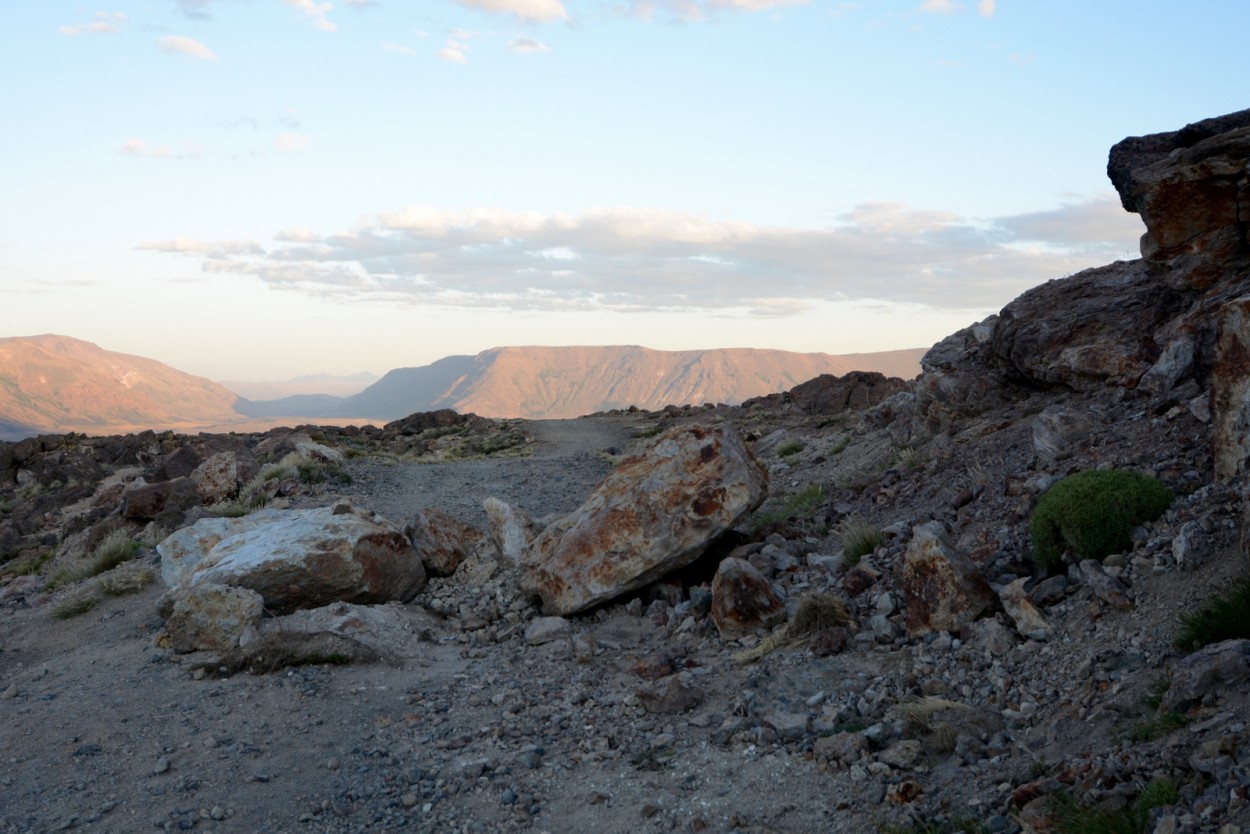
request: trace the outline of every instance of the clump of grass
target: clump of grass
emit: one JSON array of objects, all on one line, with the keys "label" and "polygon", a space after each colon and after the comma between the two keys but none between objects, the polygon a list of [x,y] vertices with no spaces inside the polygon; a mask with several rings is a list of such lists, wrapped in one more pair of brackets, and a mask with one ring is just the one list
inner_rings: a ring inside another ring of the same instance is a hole
[{"label": "clump of grass", "polygon": [[797,440],[790,440],[779,445],[776,452],[778,457],[783,458],[789,457],[799,453],[805,448],[805,444]]},{"label": "clump of grass", "polygon": [[45,590],[50,590],[95,576],[113,569],[131,558],[139,550],[140,544],[132,539],[124,530],[116,530],[104,538],[93,551],[91,556],[86,562],[57,572],[45,586]]},{"label": "clump of grass", "polygon": [[89,612],[99,603],[100,597],[93,590],[87,590],[69,595],[51,607],[50,612],[51,616],[59,620],[68,620]]},{"label": "clump of grass", "polygon": [[658,436],[665,429],[659,425],[652,426],[641,428],[633,432],[631,436],[634,439],[643,439]]},{"label": "clump of grass", "polygon": [[1155,780],[1148,784],[1131,804],[1124,808],[1116,809],[1080,803],[1068,793],[1057,794],[1052,799],[1052,806],[1058,820],[1057,829],[1060,834],[1146,834],[1152,810],[1172,804],[1177,800],[1178,792],[1176,783],[1166,780]]},{"label": "clump of grass", "polygon": [[761,514],[756,520],[756,529],[782,522],[790,518],[804,516],[818,504],[823,497],[823,488],[818,484],[810,484],[800,492],[790,496],[780,505],[775,509]]},{"label": "clump of grass", "polygon": [[1140,742],[1148,742],[1181,728],[1189,724],[1189,719],[1184,715],[1169,711],[1162,711],[1152,718],[1130,730],[1126,737],[1129,741]]},{"label": "clump of grass", "polygon": [[136,593],[151,584],[155,579],[155,571],[146,566],[141,566],[134,570],[117,571],[101,578],[97,584],[98,589],[107,596],[121,596]]},{"label": "clump of grass", "polygon": [[909,445],[897,448],[894,453],[893,459],[893,463],[908,469],[917,469],[923,466],[926,461],[926,458],[923,452]]},{"label": "clump of grass", "polygon": [[33,481],[17,490],[16,494],[17,498],[24,501],[36,497],[44,491],[44,487],[39,481]]},{"label": "clump of grass", "polygon": [[1030,523],[1034,559],[1040,566],[1049,567],[1058,563],[1068,549],[1078,558],[1101,560],[1110,555],[1127,550],[1131,545],[1132,530],[1138,524],[1156,519],[1169,507],[1173,493],[1153,478],[1136,472],[1117,470],[1089,470],[1066,477],[1053,486],[1040,498]]},{"label": "clump of grass", "polygon": [[840,521],[834,531],[841,541],[846,562],[850,565],[858,564],[862,557],[870,554],[878,547],[885,543],[884,534],[872,523],[859,514],[852,514]]},{"label": "clump of grass", "polygon": [[[11,576],[25,576],[37,573],[51,558],[52,553],[26,550],[19,553],[17,557],[5,564],[2,573]],[[28,553],[32,555],[21,556],[21,553]]]},{"label": "clump of grass", "polygon": [[1239,580],[1227,591],[1212,598],[1198,611],[1182,618],[1182,630],[1176,641],[1178,648],[1191,650],[1223,640],[1250,638],[1250,575]]},{"label": "clump of grass", "polygon": [[851,439],[850,435],[844,435],[834,446],[830,448],[828,454],[832,455],[836,455],[841,453],[847,449],[851,443]]}]

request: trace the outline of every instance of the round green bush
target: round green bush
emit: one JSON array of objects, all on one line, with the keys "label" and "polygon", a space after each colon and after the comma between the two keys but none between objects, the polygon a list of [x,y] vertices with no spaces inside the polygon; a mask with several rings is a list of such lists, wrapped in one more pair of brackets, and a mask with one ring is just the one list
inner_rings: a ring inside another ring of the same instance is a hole
[{"label": "round green bush", "polygon": [[1040,566],[1049,567],[1059,562],[1066,550],[1071,549],[1078,559],[1095,559],[1100,561],[1109,555],[1125,551],[1131,546],[1131,532],[1136,525],[1157,519],[1169,506],[1173,496],[1170,490],[1151,477],[1134,472],[1115,470],[1089,470],[1072,475],[1054,484],[1040,499],[1030,522],[1034,559]]}]

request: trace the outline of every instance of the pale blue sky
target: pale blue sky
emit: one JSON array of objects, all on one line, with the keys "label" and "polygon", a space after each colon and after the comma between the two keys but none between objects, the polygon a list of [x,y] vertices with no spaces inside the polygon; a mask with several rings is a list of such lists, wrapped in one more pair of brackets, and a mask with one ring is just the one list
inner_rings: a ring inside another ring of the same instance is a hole
[{"label": "pale blue sky", "polygon": [[344,0],[124,0],[87,3],[7,3],[0,32],[5,128],[0,140],[0,337],[56,331],[217,379],[283,378],[303,373],[389,369],[504,344],[637,343],[659,348],[753,346],[839,353],[926,345],[998,308],[1031,285],[1116,258],[1136,257],[1140,222],[1120,209],[1104,173],[1108,147],[1126,135],[1159,131],[1245,107],[1245,0],[1190,2],[920,0],[852,3],[792,0]]}]

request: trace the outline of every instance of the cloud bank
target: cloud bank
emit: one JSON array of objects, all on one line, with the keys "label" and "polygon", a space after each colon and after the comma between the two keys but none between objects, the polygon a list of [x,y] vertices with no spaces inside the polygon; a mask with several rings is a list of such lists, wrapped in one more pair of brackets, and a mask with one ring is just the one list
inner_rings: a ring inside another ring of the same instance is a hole
[{"label": "cloud bank", "polygon": [[139,248],[199,257],[204,272],[252,275],[270,287],[337,299],[521,310],[705,311],[747,309],[774,316],[796,312],[815,302],[857,299],[916,303],[940,309],[997,308],[1032,285],[1130,254],[1143,227],[1137,217],[1123,212],[1114,196],[1110,195],[1048,211],[977,221],[946,212],[920,211],[892,203],[862,204],[824,228],[787,228],[721,220],[669,210],[610,208],[575,214],[544,214],[490,210],[455,213],[426,206],[369,215],[353,228],[334,234],[317,234],[305,229],[278,234],[267,247],[190,241],[144,244]]},{"label": "cloud bank", "polygon": [[158,38],[157,42],[161,49],[167,52],[184,55],[209,62],[217,62],[218,58],[214,52],[202,43],[191,38],[183,36],[172,35]]}]

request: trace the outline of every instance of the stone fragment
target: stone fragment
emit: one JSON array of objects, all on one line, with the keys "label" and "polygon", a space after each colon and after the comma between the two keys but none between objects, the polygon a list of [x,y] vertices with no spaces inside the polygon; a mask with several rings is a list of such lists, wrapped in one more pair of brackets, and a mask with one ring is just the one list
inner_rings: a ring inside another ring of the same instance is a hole
[{"label": "stone fragment", "polygon": [[536,618],[525,629],[525,639],[528,645],[536,646],[571,637],[572,629],[571,623],[563,617],[553,616]]},{"label": "stone fragment", "polygon": [[726,558],[720,564],[712,584],[712,619],[723,639],[733,639],[753,632],[758,628],[770,628],[785,622],[786,612],[784,603],[770,582],[750,563],[742,559]]},{"label": "stone fragment", "polygon": [[[125,518],[137,520],[177,519],[179,522],[184,511],[201,503],[199,494],[190,478],[180,477],[171,480],[152,483],[135,482],[122,496],[121,515]],[[177,523],[165,524],[166,527],[177,527]]]},{"label": "stone fragment", "polygon": [[850,568],[842,578],[842,588],[852,597],[857,596],[874,585],[880,578],[880,572],[862,563],[859,563]]},{"label": "stone fragment", "polygon": [[671,676],[666,685],[647,687],[639,690],[636,694],[646,711],[653,714],[668,715],[675,715],[695,709],[705,700],[706,694],[700,689],[683,687],[677,676]]},{"label": "stone fragment", "polygon": [[1233,639],[1209,645],[1181,659],[1173,667],[1169,687],[1163,698],[1162,707],[1173,712],[1183,712],[1200,701],[1205,696],[1218,688],[1239,687],[1250,681],[1250,639]]},{"label": "stone fragment", "polygon": [[1182,525],[1176,536],[1172,539],[1172,552],[1177,564],[1192,568],[1211,556],[1213,550],[1213,546],[1207,533],[1198,521],[1188,521]]},{"label": "stone fragment", "polygon": [[176,591],[171,596],[172,610],[166,621],[166,629],[174,649],[180,652],[202,650],[224,652],[237,648],[245,631],[260,622],[264,612],[264,602],[259,593],[243,588],[226,586],[213,583],[204,583],[191,590]]},{"label": "stone fragment", "polygon": [[1157,394],[1162,394],[1172,390],[1179,381],[1191,373],[1195,355],[1194,340],[1186,335],[1169,343],[1155,363],[1146,372],[1138,382],[1138,388]]},{"label": "stone fragment", "polygon": [[1051,634],[1051,627],[1040,612],[1035,608],[1024,590],[1024,585],[1029,581],[1026,576],[1011,583],[999,591],[999,598],[1007,614],[1015,624],[1017,630],[1022,636],[1032,639],[1045,639]]},{"label": "stone fragment", "polygon": [[339,601],[366,603],[411,600],[427,581],[424,567],[408,539],[390,523],[359,512],[336,513],[334,508],[285,511],[265,524],[244,523],[240,532],[223,534],[218,519],[206,519],[189,528],[194,531],[204,524],[205,543],[195,543],[195,532],[188,533],[187,553],[203,552],[208,541],[212,541],[205,554],[179,585],[183,588],[206,582],[250,588],[263,595],[267,609],[277,614]]},{"label": "stone fragment", "polygon": [[238,493],[239,486],[256,475],[256,467],[240,460],[233,451],[222,451],[213,455],[197,466],[189,477],[200,496],[203,503],[214,503],[230,499]]},{"label": "stone fragment", "polygon": [[675,427],[662,434],[645,450],[620,462],[578,510],[548,526],[534,541],[522,562],[522,588],[542,599],[545,614],[571,614],[642,587],[694,561],[712,541],[765,499],[767,476],[731,425],[712,427],[693,425]]},{"label": "stone fragment", "polygon": [[1215,475],[1221,478],[1232,477],[1245,469],[1250,456],[1250,294],[1228,302],[1220,311],[1219,326],[1211,375],[1211,397],[1212,445]]},{"label": "stone fragment", "polygon": [[1100,600],[1122,610],[1131,610],[1134,606],[1127,587],[1119,578],[1111,576],[1104,571],[1102,566],[1097,560],[1083,560],[1079,566],[1082,578]]},{"label": "stone fragment", "polygon": [[495,544],[502,559],[509,564],[518,564],[528,551],[538,531],[532,519],[523,509],[493,497],[489,497],[483,502],[488,521],[488,532],[491,539]]},{"label": "stone fragment", "polygon": [[1053,463],[1070,457],[1080,443],[1088,438],[1092,425],[1088,417],[1064,406],[1056,404],[1047,407],[1034,418],[1032,425],[1032,439],[1034,450],[1042,461]]},{"label": "stone fragment", "polygon": [[854,732],[843,732],[819,738],[814,742],[813,753],[816,758],[848,765],[858,760],[869,751],[870,746],[867,738],[860,733]]},{"label": "stone fragment", "polygon": [[429,574],[436,576],[450,576],[470,553],[474,551],[484,534],[477,528],[435,508],[427,508],[416,513],[411,521],[405,526],[404,531],[418,553]]},{"label": "stone fragment", "polygon": [[967,624],[961,631],[961,639],[971,648],[986,652],[995,657],[1002,656],[1008,652],[1015,646],[1017,641],[1008,628],[995,618],[987,618]]},{"label": "stone fragment", "polygon": [[901,578],[907,605],[906,629],[911,636],[920,636],[932,631],[956,631],[974,620],[985,610],[997,603],[997,596],[970,561],[955,551],[944,541],[945,527],[939,522],[931,522],[916,526],[904,555]]},{"label": "stone fragment", "polygon": [[1036,606],[1049,607],[1061,601],[1066,597],[1066,590],[1069,584],[1066,576],[1060,574],[1046,579],[1038,583],[1029,593],[1029,599]]}]

